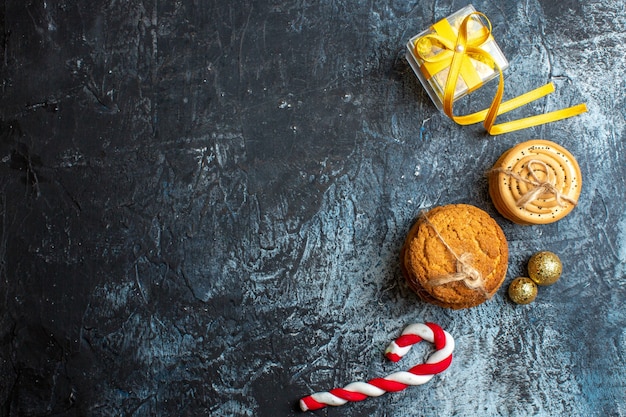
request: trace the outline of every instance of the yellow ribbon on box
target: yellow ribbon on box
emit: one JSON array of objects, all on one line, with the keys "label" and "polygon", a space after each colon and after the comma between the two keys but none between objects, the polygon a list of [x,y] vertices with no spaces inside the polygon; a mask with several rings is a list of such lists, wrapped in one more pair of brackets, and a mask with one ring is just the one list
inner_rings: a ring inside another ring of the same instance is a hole
[{"label": "yellow ribbon on box", "polygon": [[[487,52],[480,47],[491,38],[492,25],[488,18],[480,12],[472,12],[463,19],[456,35],[446,18],[432,26],[436,33],[426,35],[414,42],[414,53],[424,61],[421,67],[424,74],[430,78],[435,74],[444,69],[449,68],[448,74],[444,88],[443,103],[443,109],[445,114],[460,125],[467,125],[482,122],[486,130],[492,135],[498,135],[571,117],[586,112],[587,108],[584,103],[563,109],[495,125],[496,117],[554,92],[554,84],[550,83],[502,103],[504,88],[504,76],[502,70],[494,58]],[[471,91],[481,86],[482,82],[470,60],[470,57],[481,58],[493,64],[499,73],[499,84],[495,95],[489,108],[467,115],[455,116],[453,112],[453,102],[459,75],[462,77]],[[433,56],[423,56],[417,45],[424,40],[434,41],[441,46],[442,51]],[[468,33],[468,24],[473,16],[480,16],[489,24],[481,30]]]},{"label": "yellow ribbon on box", "polygon": [[[420,67],[421,72],[430,78],[449,67],[451,62],[455,45],[454,41],[457,37],[452,27],[448,21],[445,19],[434,24],[432,27],[437,35],[424,36],[418,39],[415,43],[415,50],[417,55],[421,57],[424,61]],[[462,59],[459,74],[464,81],[470,92],[476,89],[482,85],[483,81],[471,61],[469,56],[465,54]],[[482,26],[479,30],[473,31],[471,35],[475,38],[486,36],[485,42],[493,39],[486,27]],[[434,56],[424,57],[423,52],[432,49],[432,44],[431,39],[436,41],[443,48]],[[429,41],[424,50],[418,48],[419,43],[427,40]]]}]

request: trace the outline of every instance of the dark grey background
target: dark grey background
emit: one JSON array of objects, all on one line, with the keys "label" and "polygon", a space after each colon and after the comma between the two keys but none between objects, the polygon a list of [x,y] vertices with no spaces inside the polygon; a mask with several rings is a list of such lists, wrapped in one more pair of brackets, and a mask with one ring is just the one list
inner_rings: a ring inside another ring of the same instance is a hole
[{"label": "dark grey background", "polygon": [[[1,90],[0,113],[0,416],[297,416],[297,399],[310,393],[386,375],[420,362],[429,351],[428,343],[397,365],[386,362],[382,350],[410,322],[436,321],[454,336],[458,346],[451,368],[425,385],[314,414],[333,416],[626,416],[626,311],[625,107],[626,5],[624,1],[475,1],[474,6],[490,17],[496,39],[512,65],[506,73],[506,97],[512,97],[553,80],[557,92],[501,119],[506,120],[586,102],[590,112],[575,118],[498,137],[487,136],[479,126],[460,127],[436,111],[403,57],[408,38],[468,3],[456,1],[301,1],[115,0],[95,1],[3,0],[0,6]],[[504,286],[490,302],[469,310],[450,311],[421,303],[402,281],[397,255],[407,230],[421,209],[452,203],[471,203],[491,213],[501,225],[510,243],[510,266]],[[530,138],[549,138],[573,152],[584,174],[580,205],[563,221],[543,226],[518,227],[497,214],[489,198],[484,173],[506,149]],[[505,288],[517,275],[524,275],[527,258],[540,249],[559,253],[565,270],[558,284],[541,290],[535,303],[522,307],[509,302]],[[496,86],[493,82],[459,106],[459,112],[485,105]]]}]

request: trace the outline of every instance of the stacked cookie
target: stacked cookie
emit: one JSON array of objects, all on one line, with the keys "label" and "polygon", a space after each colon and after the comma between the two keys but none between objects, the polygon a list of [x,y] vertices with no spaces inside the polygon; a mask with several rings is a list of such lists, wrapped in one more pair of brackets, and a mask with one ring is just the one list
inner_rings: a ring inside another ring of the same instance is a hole
[{"label": "stacked cookie", "polygon": [[410,230],[401,251],[401,268],[408,284],[424,301],[444,307],[456,309],[467,308],[481,304],[492,296],[498,290],[505,278],[508,264],[508,246],[507,241],[499,225],[486,212],[471,205],[459,204],[436,207],[421,215]]},{"label": "stacked cookie", "polygon": [[518,224],[526,225],[551,223],[560,220],[571,212],[576,205],[582,186],[580,169],[576,160],[566,149],[553,142],[545,140],[530,140],[511,148],[498,159],[489,174],[489,193],[497,210],[506,218]]}]

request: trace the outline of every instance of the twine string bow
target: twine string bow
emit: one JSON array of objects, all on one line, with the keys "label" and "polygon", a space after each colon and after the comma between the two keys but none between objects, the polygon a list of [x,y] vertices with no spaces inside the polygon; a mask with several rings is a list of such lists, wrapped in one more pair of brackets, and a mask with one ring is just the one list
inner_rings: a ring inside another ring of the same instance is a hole
[{"label": "twine string bow", "polygon": [[[555,175],[550,175],[549,165],[543,161],[535,159],[530,159],[526,165],[529,173],[529,177],[524,177],[510,170],[496,169],[497,172],[501,172],[521,182],[531,185],[533,187],[522,195],[516,202],[517,207],[523,208],[540,198],[540,196],[546,193],[553,195],[556,203],[561,207],[565,205],[564,201],[576,205],[577,201],[563,194],[557,187]],[[542,180],[538,177],[537,172],[545,172],[545,178]],[[539,166],[539,168],[533,168],[533,166]]]},{"label": "twine string bow", "polygon": [[471,265],[472,257],[471,253],[465,253],[458,255],[446,241],[435,226],[431,223],[425,213],[421,214],[424,221],[435,233],[439,239],[456,261],[456,272],[434,278],[429,280],[429,285],[434,286],[440,286],[448,283],[461,281],[464,285],[470,289],[479,291],[487,300],[490,296],[485,289],[485,281],[481,273]]}]

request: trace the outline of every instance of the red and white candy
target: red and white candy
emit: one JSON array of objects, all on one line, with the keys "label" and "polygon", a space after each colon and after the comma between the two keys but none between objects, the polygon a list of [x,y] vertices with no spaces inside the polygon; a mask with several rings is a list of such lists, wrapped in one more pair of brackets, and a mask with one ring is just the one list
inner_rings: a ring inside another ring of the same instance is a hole
[{"label": "red and white candy", "polygon": [[302,411],[315,410],[329,406],[339,406],[351,401],[361,401],[369,397],[377,397],[387,392],[398,392],[409,386],[421,385],[431,380],[434,376],[448,368],[452,360],[452,353],[454,349],[454,341],[451,335],[436,324],[432,323],[420,324],[408,325],[399,337],[389,345],[385,352],[386,357],[396,363],[410,350],[411,346],[423,340],[433,343],[437,350],[429,356],[425,363],[417,365],[405,372],[397,372],[382,378],[376,378],[366,382],[353,382],[342,388],[336,388],[326,392],[315,393],[299,400]]}]

